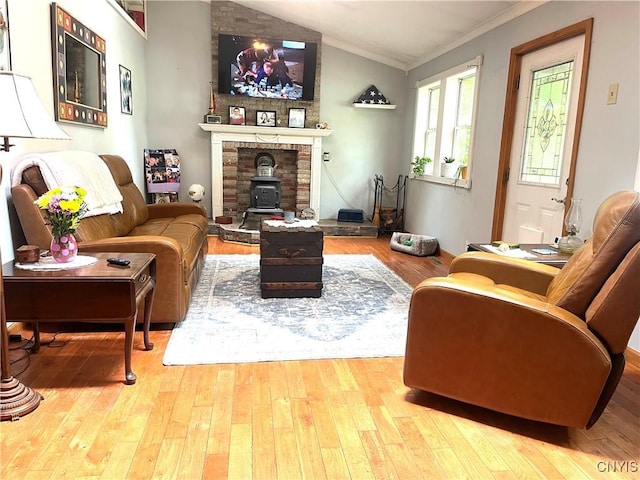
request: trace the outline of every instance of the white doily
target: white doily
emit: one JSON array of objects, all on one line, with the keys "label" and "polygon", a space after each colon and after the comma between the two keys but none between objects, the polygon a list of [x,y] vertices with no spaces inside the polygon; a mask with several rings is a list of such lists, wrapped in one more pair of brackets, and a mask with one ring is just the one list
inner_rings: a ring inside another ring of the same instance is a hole
[{"label": "white doily", "polygon": [[67,270],[78,268],[90,265],[97,262],[98,258],[84,255],[78,255],[73,261],[66,263],[58,263],[51,256],[44,257],[40,257],[39,261],[34,263],[22,263],[16,262],[14,266],[19,269],[34,271],[44,271]]},{"label": "white doily", "polygon": [[296,227],[309,228],[318,225],[318,222],[314,220],[301,220],[297,219],[291,223],[287,223],[282,220],[265,220],[264,223],[270,226],[277,227],[284,227],[291,228]]}]

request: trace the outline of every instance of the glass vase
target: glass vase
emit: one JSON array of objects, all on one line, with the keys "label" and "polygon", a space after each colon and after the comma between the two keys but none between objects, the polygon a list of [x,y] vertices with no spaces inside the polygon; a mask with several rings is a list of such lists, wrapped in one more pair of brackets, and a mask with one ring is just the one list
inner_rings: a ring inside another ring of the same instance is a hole
[{"label": "glass vase", "polygon": [[578,198],[572,198],[569,209],[565,218],[565,224],[567,235],[561,238],[558,243],[558,247],[561,252],[571,254],[581,247],[584,241],[576,235],[581,230],[582,223],[582,214],[581,207],[582,199]]},{"label": "glass vase", "polygon": [[65,234],[58,237],[53,237],[51,242],[50,251],[51,255],[56,262],[61,263],[66,263],[71,262],[76,258],[78,249],[77,246],[77,242],[73,234]]}]

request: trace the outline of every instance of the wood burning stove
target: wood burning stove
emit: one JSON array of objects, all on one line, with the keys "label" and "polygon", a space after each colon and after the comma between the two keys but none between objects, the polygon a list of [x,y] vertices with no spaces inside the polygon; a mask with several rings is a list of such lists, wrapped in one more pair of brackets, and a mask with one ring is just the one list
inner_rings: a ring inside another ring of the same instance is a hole
[{"label": "wood burning stove", "polygon": [[[280,208],[281,196],[281,180],[272,175],[276,167],[274,157],[270,154],[266,152],[260,152],[255,159],[255,163],[258,175],[251,178],[249,208],[243,213],[243,220],[239,228],[244,228],[249,215],[273,215],[282,216],[284,211]],[[268,177],[266,174],[272,174]]]}]

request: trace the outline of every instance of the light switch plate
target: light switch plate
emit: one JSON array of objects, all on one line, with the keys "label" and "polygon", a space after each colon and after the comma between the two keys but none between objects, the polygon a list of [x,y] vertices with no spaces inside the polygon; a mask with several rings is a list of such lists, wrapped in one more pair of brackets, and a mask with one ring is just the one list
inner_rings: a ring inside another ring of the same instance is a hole
[{"label": "light switch plate", "polygon": [[620,84],[616,83],[614,84],[610,84],[609,87],[607,102],[608,105],[616,104],[617,102],[618,90],[619,85]]}]

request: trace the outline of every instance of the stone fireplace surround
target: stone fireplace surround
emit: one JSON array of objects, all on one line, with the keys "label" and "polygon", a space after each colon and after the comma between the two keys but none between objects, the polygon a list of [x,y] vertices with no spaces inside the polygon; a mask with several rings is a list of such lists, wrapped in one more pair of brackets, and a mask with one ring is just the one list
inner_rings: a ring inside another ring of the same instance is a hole
[{"label": "stone fireplace surround", "polygon": [[322,138],[331,134],[333,130],[325,129],[244,126],[216,124],[198,124],[202,129],[211,133],[212,217],[227,215],[236,219],[243,214],[248,204],[250,178],[256,174],[254,159],[258,152],[266,151],[273,155],[278,166],[273,174],[282,179],[282,209],[293,210],[299,215],[304,208],[311,207],[316,213],[316,220],[318,220],[320,204],[320,188],[322,153]]}]

